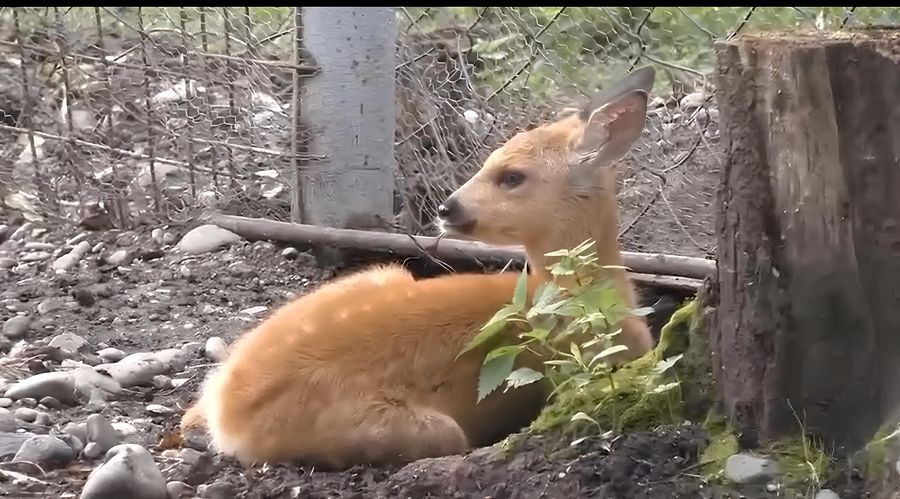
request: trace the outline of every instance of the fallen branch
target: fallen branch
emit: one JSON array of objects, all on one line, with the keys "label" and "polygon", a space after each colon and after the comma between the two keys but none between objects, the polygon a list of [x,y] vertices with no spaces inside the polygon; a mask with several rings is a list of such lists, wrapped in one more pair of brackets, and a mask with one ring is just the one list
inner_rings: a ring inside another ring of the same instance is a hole
[{"label": "fallen branch", "polygon": [[[252,240],[274,240],[298,244],[320,244],[337,247],[391,252],[396,254],[413,256],[422,254],[420,247],[432,248],[438,258],[445,260],[473,260],[506,262],[512,260],[521,263],[525,261],[525,254],[520,246],[495,246],[473,241],[467,241],[445,237],[435,246],[435,237],[421,236],[324,227],[218,214],[210,217],[209,222]],[[658,254],[623,252],[625,265],[634,272],[630,275],[635,282],[652,286],[692,291],[697,289],[703,279],[715,270],[715,262],[709,259]]]}]

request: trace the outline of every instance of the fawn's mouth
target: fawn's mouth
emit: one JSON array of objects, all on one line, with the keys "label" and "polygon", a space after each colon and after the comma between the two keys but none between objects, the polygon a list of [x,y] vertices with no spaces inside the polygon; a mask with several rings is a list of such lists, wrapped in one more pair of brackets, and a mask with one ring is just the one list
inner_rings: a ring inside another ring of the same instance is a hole
[{"label": "fawn's mouth", "polygon": [[476,220],[472,219],[461,222],[452,222],[442,219],[438,219],[439,228],[442,232],[450,234],[467,235],[472,233],[476,224]]}]

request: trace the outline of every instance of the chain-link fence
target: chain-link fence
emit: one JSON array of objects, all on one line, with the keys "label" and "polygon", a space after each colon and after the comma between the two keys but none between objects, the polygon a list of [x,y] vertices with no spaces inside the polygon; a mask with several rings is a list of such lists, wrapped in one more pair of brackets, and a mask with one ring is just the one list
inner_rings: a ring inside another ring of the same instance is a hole
[{"label": "chain-link fence", "polygon": [[[318,160],[302,153],[294,109],[299,85],[316,71],[296,48],[295,8],[238,7],[222,8],[50,8],[0,8],[0,191],[7,206],[77,221],[108,212],[109,223],[128,226],[136,216],[158,215],[173,221],[185,220],[207,206],[243,215],[289,220],[292,171],[298,163]],[[411,8],[397,8],[398,26],[396,159],[398,164],[395,227],[414,233],[431,233],[437,205],[480,166],[489,153],[516,132],[540,124],[636,66],[651,64],[659,70],[645,140],[628,156],[621,176],[622,238],[631,249],[701,255],[713,250],[713,200],[719,169],[717,112],[713,105],[712,42],[749,31],[803,29],[833,30],[875,24],[900,25],[900,9],[893,7],[840,8],[632,7],[475,7]]]}]

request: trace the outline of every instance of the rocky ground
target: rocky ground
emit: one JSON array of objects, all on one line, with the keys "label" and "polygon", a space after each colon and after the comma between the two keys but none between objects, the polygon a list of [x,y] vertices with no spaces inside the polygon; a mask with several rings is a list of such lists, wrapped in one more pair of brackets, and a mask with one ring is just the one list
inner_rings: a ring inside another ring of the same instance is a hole
[{"label": "rocky ground", "polygon": [[[698,456],[708,439],[702,430],[691,425],[623,436],[610,444],[589,440],[572,447],[567,440],[547,436],[528,440],[508,455],[486,448],[470,454],[417,462],[401,469],[357,467],[338,474],[297,467],[276,466],[248,469],[209,451],[203,438],[179,439],[178,420],[208,369],[221,359],[228,344],[279,305],[346,269],[320,269],[308,253],[263,242],[235,241],[226,234],[220,248],[212,249],[219,234],[203,233],[184,238],[186,227],[93,232],[41,223],[23,225],[10,214],[0,213],[0,354],[0,494],[10,497],[155,498],[317,498],[422,497],[537,498],[574,497],[644,498],[702,498],[742,496],[710,486],[697,474]],[[766,496],[765,486],[757,486],[743,497]]]}]

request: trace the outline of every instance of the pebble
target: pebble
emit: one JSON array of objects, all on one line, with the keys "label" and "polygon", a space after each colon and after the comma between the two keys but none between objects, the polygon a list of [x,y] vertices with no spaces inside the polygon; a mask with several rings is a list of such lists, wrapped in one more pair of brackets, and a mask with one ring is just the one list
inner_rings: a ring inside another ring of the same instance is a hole
[{"label": "pebble", "polygon": [[52,269],[57,270],[68,270],[77,265],[88,251],[90,250],[91,246],[87,241],[82,240],[68,253],[60,257],[51,264]]},{"label": "pebble", "polygon": [[90,442],[84,446],[83,453],[82,453],[84,457],[92,460],[97,459],[105,453],[101,449],[100,445],[94,442]]},{"label": "pebble", "polygon": [[96,244],[92,247],[91,252],[96,254],[100,252],[106,247],[106,243],[102,241]]},{"label": "pebble", "polygon": [[174,387],[173,382],[171,378],[165,375],[158,375],[153,377],[152,382],[154,387],[160,390],[168,390]]},{"label": "pebble", "polygon": [[75,436],[63,433],[56,436],[68,444],[75,454],[77,456],[82,454],[85,446],[82,440]]},{"label": "pebble", "polygon": [[233,496],[231,484],[225,481],[217,481],[210,484],[205,484],[197,487],[197,493],[201,499],[228,499]]},{"label": "pebble", "polygon": [[4,258],[0,258],[0,268],[4,269],[8,269],[16,266],[18,263],[16,259],[7,257],[2,257]]},{"label": "pebble", "polygon": [[34,463],[41,466],[60,467],[65,466],[72,462],[76,457],[74,450],[65,442],[58,437],[46,435],[36,435],[24,441],[21,447],[15,455],[13,461],[24,461]]},{"label": "pebble", "polygon": [[106,362],[114,363],[119,361],[123,359],[126,355],[124,351],[114,348],[105,348],[96,353],[100,358]]},{"label": "pebble", "polygon": [[74,422],[70,422],[64,427],[63,432],[73,437],[77,438],[83,442],[87,442],[87,435],[86,422],[82,422],[78,423]]},{"label": "pebble", "polygon": [[106,259],[107,263],[116,267],[121,266],[128,265],[132,261],[134,256],[133,253],[125,249],[120,249],[110,254]]},{"label": "pebble", "polygon": [[185,482],[177,481],[171,481],[166,484],[166,488],[170,498],[173,499],[177,499],[181,497],[183,493],[187,490],[189,486]]},{"label": "pebble", "polygon": [[775,477],[779,471],[777,462],[769,459],[743,454],[734,454],[726,460],[725,473],[726,477],[732,481],[740,484],[744,484],[768,481]]},{"label": "pebble", "polygon": [[26,407],[21,407],[15,410],[15,417],[19,420],[31,423],[35,422],[38,414],[37,410]]},{"label": "pebble", "polygon": [[138,432],[137,428],[133,425],[129,423],[125,422],[115,422],[111,424],[120,436],[121,435],[124,439],[135,434]]},{"label": "pebble", "polygon": [[28,398],[41,399],[48,396],[52,397],[61,402],[70,405],[74,405],[75,401],[75,384],[73,379],[65,372],[48,372],[34,375],[18,382],[11,386],[6,392],[5,396],[11,399],[16,400]]},{"label": "pebble", "polygon": [[26,242],[21,248],[28,251],[52,251],[57,248],[53,244],[41,242]]},{"label": "pebble", "polygon": [[63,404],[55,398],[51,396],[46,396],[40,399],[39,404],[49,409],[59,410],[63,408]]},{"label": "pebble", "polygon": [[164,406],[160,404],[150,404],[146,406],[146,411],[152,414],[157,415],[165,415],[172,414],[176,411],[168,407]]},{"label": "pebble", "polygon": [[215,362],[223,362],[227,356],[227,344],[221,337],[213,336],[206,341],[204,349],[206,357]]},{"label": "pebble", "polygon": [[64,307],[62,300],[56,299],[51,298],[43,301],[37,306],[37,312],[41,315],[45,315],[51,313]]},{"label": "pebble", "polygon": [[232,244],[241,240],[241,236],[215,225],[207,224],[195,228],[190,231],[182,238],[176,247],[181,251],[190,254],[200,254],[209,252],[221,247]]},{"label": "pebble", "polygon": [[163,244],[168,245],[175,243],[176,239],[175,235],[170,232],[165,232],[163,235]]},{"label": "pebble", "polygon": [[107,451],[107,460],[90,474],[81,492],[80,499],[114,499],[127,497],[133,499],[167,499],[167,483],[155,462],[152,455],[144,448],[135,444],[121,444]]},{"label": "pebble", "polygon": [[74,245],[78,244],[87,239],[87,233],[82,232],[74,236],[65,242],[66,245]]},{"label": "pebble", "polygon": [[122,438],[110,422],[98,414],[92,414],[85,420],[87,442],[95,444],[98,448],[99,455],[105,453],[110,449],[122,442]]},{"label": "pebble", "polygon": [[814,499],[841,499],[837,493],[830,489],[820,489],[814,497]]},{"label": "pebble", "polygon": [[26,336],[31,326],[32,318],[27,315],[18,315],[5,321],[2,331],[2,334],[9,339],[16,340],[20,339]]},{"label": "pebble", "polygon": [[61,350],[74,353],[78,351],[86,342],[84,338],[78,335],[71,333],[63,333],[56,336],[50,341],[49,346],[53,348],[58,348]]},{"label": "pebble", "polygon": [[163,239],[163,233],[162,229],[158,228],[156,228],[151,231],[151,239],[155,242],[160,245],[164,244]]},{"label": "pebble", "polygon": [[43,412],[38,412],[35,418],[34,423],[39,425],[46,426],[51,426],[53,423],[53,419],[50,414]]},{"label": "pebble", "polygon": [[294,260],[298,258],[300,254],[300,251],[293,247],[286,247],[281,253],[282,257],[288,260]]},{"label": "pebble", "polygon": [[148,386],[152,384],[152,380],[154,376],[166,373],[169,368],[152,353],[141,352],[129,355],[115,363],[97,366],[97,371],[105,371],[123,387],[144,386]]},{"label": "pebble", "polygon": [[1,399],[0,397],[0,408],[7,408],[13,405],[13,400],[10,398],[6,397],[2,397]]},{"label": "pebble", "polygon": [[16,455],[24,444],[24,442],[37,435],[29,432],[21,433],[11,431],[7,432],[0,432],[0,459],[6,460]]},{"label": "pebble", "polygon": [[6,409],[2,409],[0,412],[0,432],[14,432],[19,428],[19,424],[15,417],[14,413]]},{"label": "pebble", "polygon": [[20,256],[20,261],[24,263],[40,262],[48,259],[52,256],[51,253],[43,251],[36,251],[27,253]]},{"label": "pebble", "polygon": [[29,408],[33,408],[37,407],[38,403],[38,402],[35,398],[29,397],[25,397],[20,399],[19,400],[19,405],[25,407]]}]

